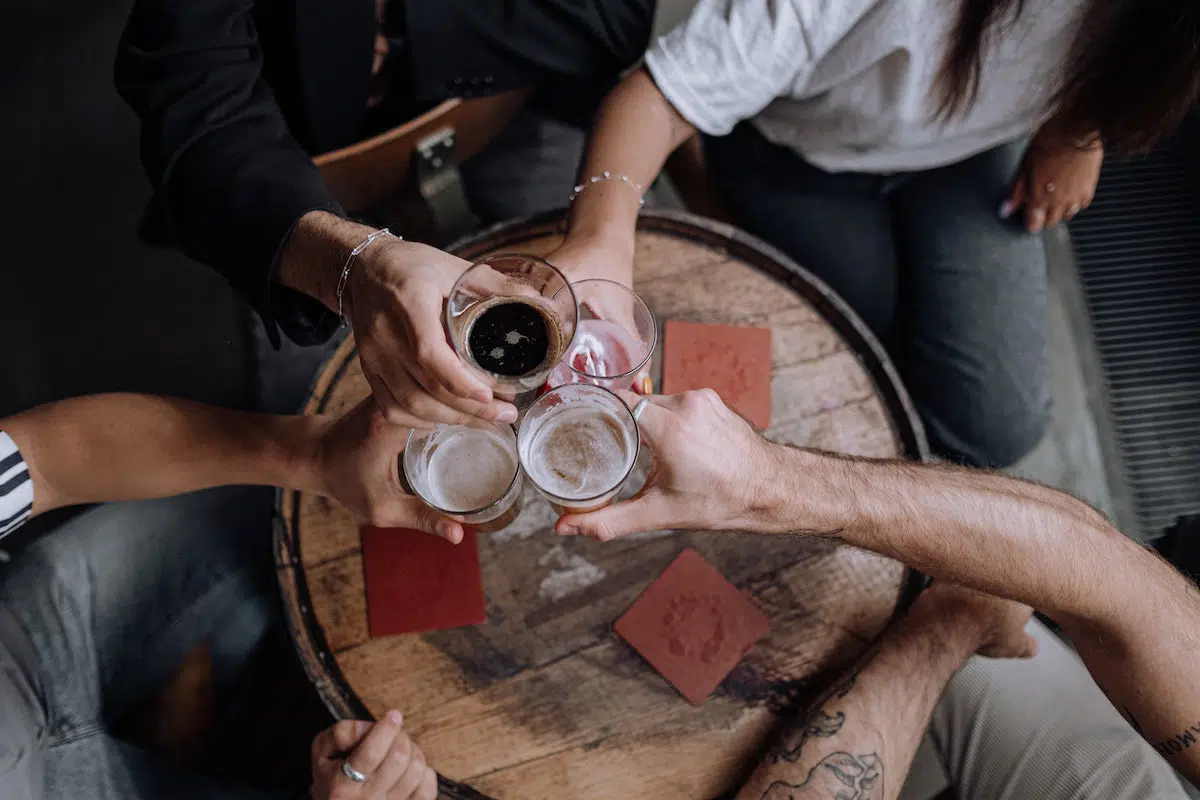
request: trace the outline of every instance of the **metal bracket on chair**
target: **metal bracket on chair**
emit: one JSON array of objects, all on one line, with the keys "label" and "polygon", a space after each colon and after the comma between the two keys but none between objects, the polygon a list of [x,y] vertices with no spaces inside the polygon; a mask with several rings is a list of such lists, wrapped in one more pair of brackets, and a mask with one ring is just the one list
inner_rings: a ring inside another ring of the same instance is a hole
[{"label": "metal bracket on chair", "polygon": [[439,130],[418,142],[413,154],[413,172],[419,192],[428,205],[440,238],[451,242],[477,228],[478,221],[470,209],[461,175],[454,160],[455,132],[453,128],[448,127]]}]

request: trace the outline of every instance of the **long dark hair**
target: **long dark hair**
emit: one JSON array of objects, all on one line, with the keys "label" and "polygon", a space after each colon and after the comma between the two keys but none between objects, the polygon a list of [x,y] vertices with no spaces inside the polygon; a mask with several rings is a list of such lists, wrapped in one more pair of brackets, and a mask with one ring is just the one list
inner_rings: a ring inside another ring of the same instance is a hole
[{"label": "long dark hair", "polygon": [[[1059,76],[1050,76],[1057,82],[1052,108],[1064,133],[1083,142],[1098,134],[1108,150],[1123,153],[1141,152],[1175,129],[1200,97],[1200,0],[1090,0]],[[1023,13],[1030,0],[960,0],[958,14],[934,89],[940,119],[947,119],[972,106],[979,94],[983,55],[994,40]]]}]

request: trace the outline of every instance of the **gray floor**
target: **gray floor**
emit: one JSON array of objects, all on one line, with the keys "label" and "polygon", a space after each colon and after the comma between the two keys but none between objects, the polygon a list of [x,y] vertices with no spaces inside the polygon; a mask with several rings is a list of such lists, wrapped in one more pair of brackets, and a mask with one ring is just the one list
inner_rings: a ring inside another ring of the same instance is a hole
[{"label": "gray floor", "polygon": [[1108,456],[1101,444],[1100,431],[1106,428],[1102,386],[1097,385],[1098,375],[1086,366],[1097,361],[1087,321],[1084,315],[1077,275],[1071,258],[1068,235],[1065,229],[1058,229],[1047,235],[1051,300],[1049,307],[1050,372],[1052,385],[1053,415],[1050,429],[1040,445],[1028,456],[1010,470],[1014,474],[1071,492],[1102,512],[1130,535],[1137,535],[1128,508],[1118,508],[1120,478],[1107,463]]}]

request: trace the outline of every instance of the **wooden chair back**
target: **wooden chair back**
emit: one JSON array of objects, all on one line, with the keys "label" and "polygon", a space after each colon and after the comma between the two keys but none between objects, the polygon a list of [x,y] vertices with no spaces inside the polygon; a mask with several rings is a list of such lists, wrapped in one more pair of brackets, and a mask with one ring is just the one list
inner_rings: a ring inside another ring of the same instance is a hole
[{"label": "wooden chair back", "polygon": [[350,213],[365,212],[391,202],[409,183],[413,165],[413,156],[422,144],[447,131],[454,133],[453,165],[460,163],[481,150],[508,125],[527,100],[531,89],[518,89],[485,97],[448,100],[409,122],[358,143],[317,156],[314,161],[335,198]]}]

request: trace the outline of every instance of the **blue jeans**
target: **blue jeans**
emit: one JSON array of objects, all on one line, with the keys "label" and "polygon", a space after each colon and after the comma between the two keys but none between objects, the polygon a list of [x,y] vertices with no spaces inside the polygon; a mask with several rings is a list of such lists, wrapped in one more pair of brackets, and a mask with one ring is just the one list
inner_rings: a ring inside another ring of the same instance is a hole
[{"label": "blue jeans", "polygon": [[83,513],[21,551],[11,565],[0,569],[0,799],[15,800],[50,798],[246,798],[262,796],[248,790],[226,787],[168,765],[111,735],[112,724],[163,686],[191,648],[206,642],[212,652],[214,687],[218,703],[265,637],[277,616],[269,535],[272,494],[270,489],[233,487],[157,501],[110,504]]},{"label": "blue jeans", "polygon": [[706,147],[714,177],[743,227],[774,245],[830,285],[861,316],[887,347],[925,424],[936,454],[978,467],[1011,466],[1039,442],[1050,420],[1046,262],[1041,237],[1028,235],[1016,220],[1001,221],[997,214],[1025,148],[1018,141],[941,168],[890,175],[824,172],[791,150],[771,144],[749,124],[741,124],[729,136],[707,140]]}]

